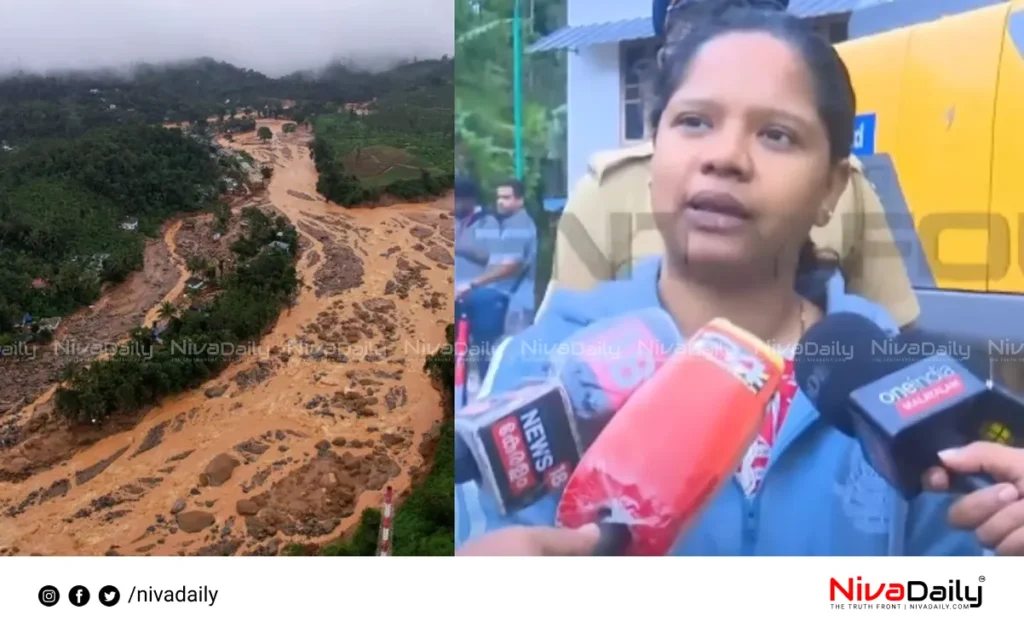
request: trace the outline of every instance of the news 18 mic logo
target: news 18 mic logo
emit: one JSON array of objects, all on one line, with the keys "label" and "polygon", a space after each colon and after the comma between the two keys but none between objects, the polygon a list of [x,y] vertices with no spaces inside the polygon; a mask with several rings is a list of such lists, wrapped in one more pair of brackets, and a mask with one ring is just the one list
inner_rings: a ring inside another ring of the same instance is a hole
[{"label": "news 18 mic logo", "polygon": [[543,477],[546,487],[550,490],[557,490],[567,482],[570,472],[569,463],[557,460],[539,410],[533,409],[523,413],[520,417],[509,415],[498,423],[492,430],[492,436],[504,469],[508,475],[510,492],[517,497],[536,487],[538,476]]},{"label": "news 18 mic logo", "polygon": [[957,579],[947,581],[945,585],[916,580],[891,582],[872,582],[859,576],[842,578],[831,577],[830,582],[830,601],[832,610],[958,610],[980,608],[983,603],[984,576],[978,577],[976,584]]}]

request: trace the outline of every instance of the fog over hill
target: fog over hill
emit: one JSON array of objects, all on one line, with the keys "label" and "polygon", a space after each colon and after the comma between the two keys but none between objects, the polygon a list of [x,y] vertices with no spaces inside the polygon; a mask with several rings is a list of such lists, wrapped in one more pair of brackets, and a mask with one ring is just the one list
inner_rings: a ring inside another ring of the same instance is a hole
[{"label": "fog over hill", "polygon": [[131,2],[124,0],[35,0],[31,2],[0,0],[0,75],[19,71],[39,73],[77,69],[115,68],[124,69],[137,62],[156,63],[210,56],[275,78],[297,71],[319,68],[331,61],[343,61],[346,66],[369,70],[381,70],[413,58],[436,58],[454,53],[453,4],[450,0],[343,0],[291,0],[286,3],[234,0],[170,0],[163,2]]}]

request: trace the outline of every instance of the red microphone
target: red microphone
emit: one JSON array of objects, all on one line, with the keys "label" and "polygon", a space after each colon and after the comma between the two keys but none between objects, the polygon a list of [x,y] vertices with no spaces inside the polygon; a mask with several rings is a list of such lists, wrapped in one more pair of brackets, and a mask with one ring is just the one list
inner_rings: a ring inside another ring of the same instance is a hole
[{"label": "red microphone", "polygon": [[723,482],[733,475],[761,426],[767,406],[780,385],[784,360],[761,340],[723,319],[716,319],[696,332],[682,352],[675,355],[633,394],[587,450],[566,485],[557,510],[557,524],[571,529],[595,522],[618,529],[602,530],[607,537],[596,554],[659,555],[667,554],[681,532],[700,513]]},{"label": "red microphone", "polygon": [[454,375],[454,404],[456,411],[466,405],[467,399],[466,383],[467,379],[467,365],[466,360],[469,344],[469,324],[467,315],[463,314],[459,316],[457,325],[454,349],[455,362]]}]

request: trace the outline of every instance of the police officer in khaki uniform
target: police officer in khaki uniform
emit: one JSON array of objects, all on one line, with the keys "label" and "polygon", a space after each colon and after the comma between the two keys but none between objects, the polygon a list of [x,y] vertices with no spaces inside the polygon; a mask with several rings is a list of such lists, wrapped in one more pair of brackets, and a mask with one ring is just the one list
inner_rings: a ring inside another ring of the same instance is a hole
[{"label": "police officer in khaki uniform", "polygon": [[[556,242],[552,280],[547,293],[555,286],[585,290],[602,280],[615,278],[627,273],[631,262],[663,251],[663,244],[651,217],[649,190],[652,143],[647,143],[599,153],[589,160],[588,172],[576,185],[569,198],[560,223]],[[812,231],[811,236],[818,249],[826,249],[838,255],[850,290],[886,307],[896,321],[903,327],[910,326],[919,314],[919,306],[891,230],[885,221],[883,208],[859,161],[850,156],[852,170],[849,186],[840,199],[829,223]],[[777,0],[654,0],[655,32],[664,39],[663,49],[683,37],[693,23],[738,4],[784,9],[788,3]]]}]

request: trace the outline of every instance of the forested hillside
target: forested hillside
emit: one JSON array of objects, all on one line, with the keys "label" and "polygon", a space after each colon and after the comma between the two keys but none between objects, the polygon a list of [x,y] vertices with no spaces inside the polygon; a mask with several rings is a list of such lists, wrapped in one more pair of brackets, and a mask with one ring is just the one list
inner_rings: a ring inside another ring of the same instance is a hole
[{"label": "forested hillside", "polygon": [[313,153],[320,176],[318,191],[330,200],[346,206],[377,202],[385,194],[407,200],[435,197],[452,187],[454,176],[454,63],[422,62],[395,69],[391,75],[392,84],[383,96],[375,100],[372,111],[364,114],[324,112],[312,118],[316,137]]},{"label": "forested hillside", "polygon": [[220,193],[219,167],[209,148],[177,131],[149,125],[96,130],[76,140],[35,143],[18,152],[0,154],[0,282],[0,337],[11,330],[26,312],[38,317],[60,316],[97,299],[103,281],[119,281],[142,265],[143,241],[139,231],[123,230],[120,225],[130,216],[138,220],[141,232],[154,229],[172,213],[203,208]]},{"label": "forested hillside", "polygon": [[98,126],[132,123],[152,123],[192,120],[241,112],[248,108],[270,115],[281,114],[285,101],[295,101],[295,113],[320,112],[343,103],[393,99],[400,104],[412,99],[421,107],[452,107],[452,61],[448,59],[415,62],[381,73],[359,72],[336,64],[316,73],[298,73],[275,79],[257,72],[206,58],[185,63],[159,66],[138,65],[129,73],[96,72],[43,76],[23,74],[0,79],[0,141],[13,148],[39,138],[74,138]]}]

